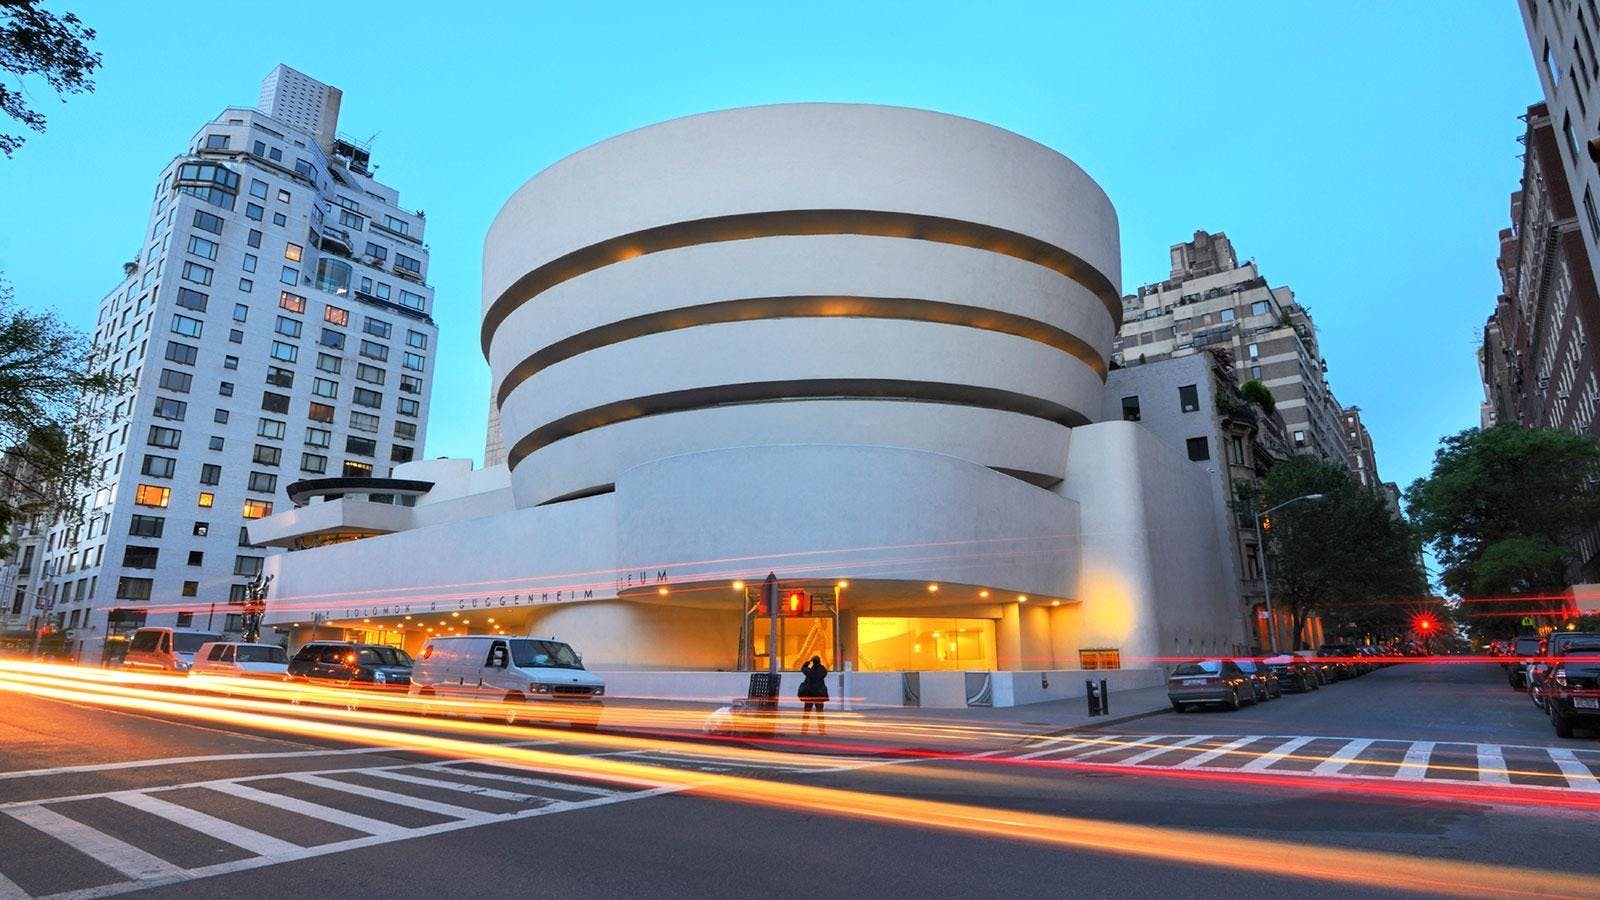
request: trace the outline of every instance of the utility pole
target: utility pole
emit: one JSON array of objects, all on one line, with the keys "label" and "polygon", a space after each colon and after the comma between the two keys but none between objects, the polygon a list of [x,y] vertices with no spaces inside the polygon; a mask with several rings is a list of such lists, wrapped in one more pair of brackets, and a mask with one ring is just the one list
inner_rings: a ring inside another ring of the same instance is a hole
[{"label": "utility pole", "polygon": [[778,620],[779,588],[775,573],[770,572],[763,584],[763,598],[768,610],[770,618],[769,633],[769,673],[776,675],[779,670],[778,659]]}]

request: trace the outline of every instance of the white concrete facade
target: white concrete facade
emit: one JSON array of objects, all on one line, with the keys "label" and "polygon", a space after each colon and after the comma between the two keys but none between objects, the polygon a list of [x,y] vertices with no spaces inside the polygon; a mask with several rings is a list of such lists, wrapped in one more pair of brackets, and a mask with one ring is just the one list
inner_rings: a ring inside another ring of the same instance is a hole
[{"label": "white concrete facade", "polygon": [[[866,671],[923,670],[875,635],[889,622],[948,622],[951,633],[920,631],[901,648],[946,670],[1075,671],[1088,651],[1144,668],[1163,655],[1229,652],[1241,636],[1206,475],[1134,423],[1095,423],[1120,310],[1117,222],[1108,198],[1078,167],[1048,148],[983,123],[914,109],[803,103],[735,110],[678,119],[607,140],[555,164],[515,193],[492,225],[485,245],[484,332],[508,463],[467,476],[463,461],[411,462],[393,474],[435,486],[367,539],[289,554],[270,563],[277,576],[267,618],[303,638],[335,628],[416,644],[433,628],[559,634],[601,672],[713,671],[749,667],[771,623],[745,620],[751,589],[769,572],[831,612],[779,645],[785,670],[814,648]],[[349,497],[285,512],[252,526],[253,540],[279,545],[362,518],[364,501]],[[993,702],[1020,702],[1050,695],[1025,678],[994,682]]]}]

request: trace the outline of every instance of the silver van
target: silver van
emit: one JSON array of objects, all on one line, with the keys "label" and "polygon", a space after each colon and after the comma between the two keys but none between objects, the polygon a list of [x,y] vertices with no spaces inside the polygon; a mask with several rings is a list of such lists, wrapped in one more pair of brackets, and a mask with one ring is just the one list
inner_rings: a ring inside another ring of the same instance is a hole
[{"label": "silver van", "polygon": [[270,644],[217,641],[204,644],[196,654],[190,670],[191,675],[200,675],[266,678],[282,682],[289,660],[285,648]]},{"label": "silver van", "polygon": [[123,666],[130,669],[167,672],[186,673],[193,664],[196,652],[206,643],[221,640],[223,635],[213,632],[189,628],[147,627],[135,631],[129,643]]},{"label": "silver van", "polygon": [[424,699],[497,701],[503,704],[500,717],[508,724],[526,720],[565,721],[578,728],[594,728],[598,723],[605,689],[603,680],[583,668],[579,655],[567,644],[554,639],[481,635],[432,637],[421,649],[412,672],[410,694]]}]

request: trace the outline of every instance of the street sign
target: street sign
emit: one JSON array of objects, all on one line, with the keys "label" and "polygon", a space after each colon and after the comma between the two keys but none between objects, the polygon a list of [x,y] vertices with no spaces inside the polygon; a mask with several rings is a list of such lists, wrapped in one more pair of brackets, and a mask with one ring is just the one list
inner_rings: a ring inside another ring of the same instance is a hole
[{"label": "street sign", "polygon": [[1529,616],[1524,616],[1521,620],[1521,626],[1531,627],[1535,625],[1535,621],[1533,617]]}]

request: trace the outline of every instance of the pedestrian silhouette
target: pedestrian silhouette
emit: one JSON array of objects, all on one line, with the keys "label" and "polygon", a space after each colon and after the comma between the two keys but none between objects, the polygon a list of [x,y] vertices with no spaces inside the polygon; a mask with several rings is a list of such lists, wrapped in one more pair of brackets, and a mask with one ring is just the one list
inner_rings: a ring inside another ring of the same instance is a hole
[{"label": "pedestrian silhouette", "polygon": [[830,698],[825,679],[829,671],[818,656],[814,656],[801,667],[803,680],[797,691],[797,696],[803,702],[802,734],[808,733],[813,712],[816,716],[816,724],[819,735],[826,735],[826,728],[823,712],[824,703]]}]

